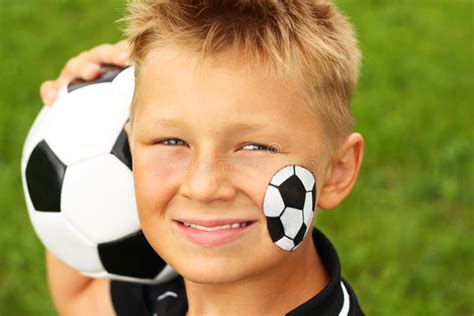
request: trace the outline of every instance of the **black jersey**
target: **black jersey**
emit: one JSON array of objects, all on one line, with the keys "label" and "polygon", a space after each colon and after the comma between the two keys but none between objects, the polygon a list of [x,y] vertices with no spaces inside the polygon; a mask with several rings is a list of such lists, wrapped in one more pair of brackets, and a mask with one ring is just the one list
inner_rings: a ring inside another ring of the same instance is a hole
[{"label": "black jersey", "polygon": [[[113,306],[118,316],[185,316],[188,307],[183,277],[179,276],[165,283],[154,285],[147,285],[121,281],[111,281],[111,293]],[[355,294],[351,287],[340,275],[340,263],[336,250],[324,234],[315,228],[312,236],[320,257],[331,279],[325,288],[306,302],[290,311],[285,315],[289,316],[340,315],[363,315]]]}]

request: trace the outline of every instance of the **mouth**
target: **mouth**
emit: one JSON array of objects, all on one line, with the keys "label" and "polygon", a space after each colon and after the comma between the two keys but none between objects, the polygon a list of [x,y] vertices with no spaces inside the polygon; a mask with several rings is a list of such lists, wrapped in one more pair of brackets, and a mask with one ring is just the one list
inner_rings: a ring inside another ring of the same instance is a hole
[{"label": "mouth", "polygon": [[203,221],[205,220],[180,219],[182,220],[173,220],[173,223],[180,236],[184,237],[187,240],[197,245],[205,247],[215,247],[229,243],[238,239],[247,233],[255,225],[256,221],[252,220],[241,220],[237,219],[219,220]]}]

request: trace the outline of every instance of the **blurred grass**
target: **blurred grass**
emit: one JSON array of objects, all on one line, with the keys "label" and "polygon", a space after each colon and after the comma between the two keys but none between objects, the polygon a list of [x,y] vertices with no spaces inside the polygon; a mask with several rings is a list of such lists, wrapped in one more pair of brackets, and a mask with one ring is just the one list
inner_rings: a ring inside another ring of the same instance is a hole
[{"label": "blurred grass", "polygon": [[[471,0],[401,0],[340,0],[336,3],[355,25],[364,56],[361,80],[353,104],[357,130],[364,135],[366,142],[365,159],[358,183],[350,197],[334,211],[324,211],[318,218],[318,224],[334,242],[341,256],[343,273],[355,289],[365,311],[370,315],[472,315],[474,311],[474,246],[473,237],[474,137],[473,133],[474,75],[474,6]],[[105,42],[115,42],[121,38],[114,22],[123,12],[124,1],[116,0],[97,1],[87,0],[34,0],[26,1],[0,0],[0,168],[0,315],[54,315],[45,280],[43,250],[31,227],[25,208],[19,173],[20,152],[26,133],[41,104],[37,89],[42,81],[56,76],[66,60],[81,51]]]}]

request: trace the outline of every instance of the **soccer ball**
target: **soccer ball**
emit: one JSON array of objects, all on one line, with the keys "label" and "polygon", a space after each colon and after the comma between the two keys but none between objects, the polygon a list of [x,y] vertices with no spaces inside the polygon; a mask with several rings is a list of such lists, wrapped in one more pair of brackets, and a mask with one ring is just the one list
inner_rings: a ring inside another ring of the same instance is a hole
[{"label": "soccer ball", "polygon": [[177,274],[159,257],[146,240],[140,228],[135,201],[130,150],[124,127],[127,121],[134,87],[134,68],[130,67],[123,69],[107,66],[99,79],[87,82],[76,81],[62,88],[52,108],[45,107],[41,110],[29,132],[22,152],[21,171],[27,209],[33,226],[42,243],[57,257],[84,275],[144,283],[157,283],[167,281]]},{"label": "soccer ball", "polygon": [[267,221],[267,227],[271,238],[274,243],[282,249],[286,251],[292,251],[298,247],[303,240],[311,226],[316,196],[316,183],[313,174],[307,169],[303,167],[295,165],[290,165],[281,169],[273,176],[265,193],[263,208]]}]

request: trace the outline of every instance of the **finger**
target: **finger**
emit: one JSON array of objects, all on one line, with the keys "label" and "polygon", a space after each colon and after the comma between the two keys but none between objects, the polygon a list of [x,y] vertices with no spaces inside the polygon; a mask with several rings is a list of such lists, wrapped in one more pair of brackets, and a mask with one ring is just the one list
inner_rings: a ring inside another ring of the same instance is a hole
[{"label": "finger", "polygon": [[51,106],[52,104],[55,100],[58,94],[60,87],[60,85],[58,81],[49,80],[42,83],[40,87],[40,95],[43,102],[46,106]]},{"label": "finger", "polygon": [[131,54],[127,51],[123,51],[115,57],[113,63],[117,65],[123,66],[131,64],[130,63],[130,59],[129,61],[130,55]]},{"label": "finger", "polygon": [[91,62],[85,58],[82,58],[78,56],[69,60],[66,64],[57,80],[62,84],[63,84],[72,80],[78,78],[86,80],[90,80],[100,75],[100,65]]},{"label": "finger", "polygon": [[95,78],[100,75],[100,65],[87,61],[84,61],[83,65],[79,67],[81,68],[78,70],[82,72],[81,73],[80,78],[86,80],[90,80]]},{"label": "finger", "polygon": [[115,60],[117,64],[125,65],[129,65],[131,63],[130,60],[130,46],[128,40],[121,40],[114,45],[119,46],[117,47],[123,51],[118,55],[116,60]]},{"label": "finger", "polygon": [[94,48],[89,51],[82,54],[80,56],[82,55],[90,61],[94,63],[101,64],[114,64],[123,65],[128,58],[128,46],[121,43],[116,45],[106,44],[100,45]]},{"label": "finger", "polygon": [[124,49],[128,50],[129,46],[129,44],[128,40],[124,39],[125,40],[122,40],[116,43],[115,45],[119,46],[123,49]]}]

